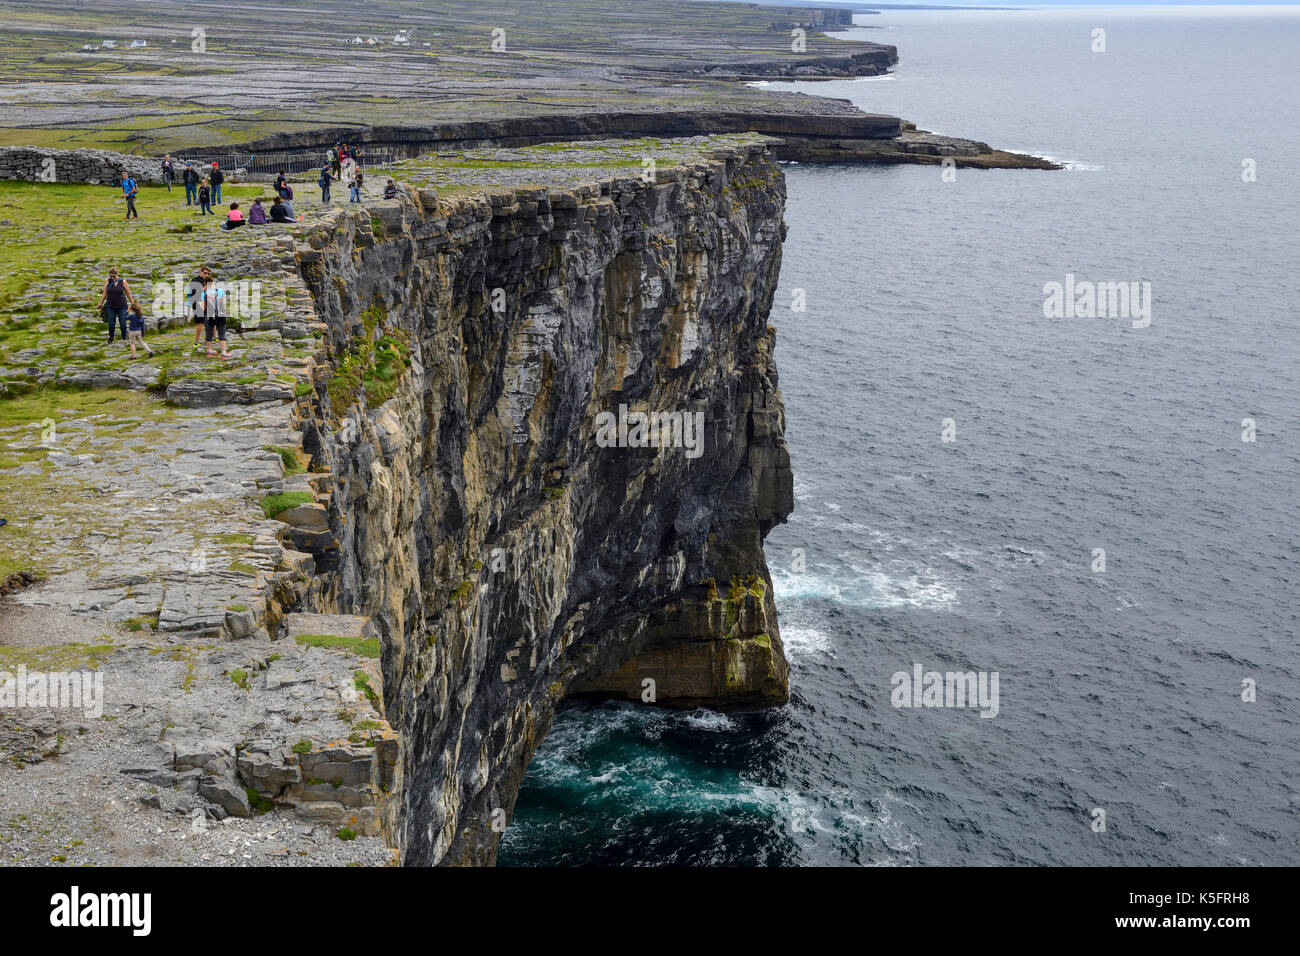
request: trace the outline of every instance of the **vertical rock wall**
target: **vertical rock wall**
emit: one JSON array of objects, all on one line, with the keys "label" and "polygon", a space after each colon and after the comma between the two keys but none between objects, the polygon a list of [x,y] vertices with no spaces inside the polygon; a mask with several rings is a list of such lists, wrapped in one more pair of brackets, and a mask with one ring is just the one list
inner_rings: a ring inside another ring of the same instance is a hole
[{"label": "vertical rock wall", "polygon": [[[512,188],[461,199],[408,189],[395,202],[338,212],[312,231],[297,258],[327,332],[332,378],[302,402],[305,445],[333,481],[328,533],[314,549],[318,571],[304,609],[370,616],[382,640],[386,715],[403,740],[404,793],[390,802],[386,829],[409,863],[490,863],[529,760],[550,726],[555,703],[568,694],[616,696],[672,705],[759,706],[785,702],[788,679],[761,540],[792,508],[791,476],[768,315],[778,278],[785,181],[764,145],[747,144],[659,172],[656,182],[617,178],[573,188]],[[686,448],[601,447],[596,416],[619,409],[703,414],[704,440],[697,457]]]}]

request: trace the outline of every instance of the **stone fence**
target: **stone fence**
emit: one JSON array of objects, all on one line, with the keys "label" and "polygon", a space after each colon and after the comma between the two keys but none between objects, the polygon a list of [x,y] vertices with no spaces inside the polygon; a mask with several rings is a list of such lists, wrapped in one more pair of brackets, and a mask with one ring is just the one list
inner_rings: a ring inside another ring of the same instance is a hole
[{"label": "stone fence", "polygon": [[0,179],[40,182],[81,183],[113,185],[120,180],[125,171],[140,183],[162,184],[161,158],[139,157],[106,150],[90,149],[66,150],[25,146],[0,147]]}]

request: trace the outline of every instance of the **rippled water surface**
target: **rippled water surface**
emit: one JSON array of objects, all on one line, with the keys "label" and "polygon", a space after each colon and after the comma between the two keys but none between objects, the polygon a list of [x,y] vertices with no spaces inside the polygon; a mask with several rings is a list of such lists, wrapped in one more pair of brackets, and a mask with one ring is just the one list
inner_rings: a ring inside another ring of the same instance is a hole
[{"label": "rippled water surface", "polygon": [[[898,44],[902,61],[891,78],[785,87],[851,99],[865,110],[899,114],[926,128],[1070,161],[1068,172],[961,171],[947,183],[936,168],[787,165],[789,234],[774,317],[798,510],[767,542],[791,672],[791,706],[768,714],[673,713],[615,705],[566,709],[532,764],[501,852],[501,864],[1226,864],[1293,863],[1300,855],[1300,586],[1300,352],[1295,156],[1300,155],[1300,19],[1293,11],[1203,10],[896,13],[858,19],[887,28],[852,35]],[[1096,281],[1150,281],[1154,302],[1151,327],[1136,330],[1128,319],[1044,319],[1042,286],[1070,274]],[[927,669],[998,671],[1001,709],[992,720],[974,710],[893,708],[890,676],[917,661]],[[807,313],[789,311],[793,289],[807,290]],[[1107,53],[1090,51],[1092,29],[1106,29]],[[1241,441],[1243,418],[1256,420],[1257,442]],[[1241,701],[1243,679],[1257,682],[1258,701]],[[1257,182],[1242,182],[1242,160],[1255,160]],[[1092,831],[1094,808],[1106,810],[1106,833]],[[1106,573],[1092,572],[1095,548],[1106,550]],[[956,425],[956,442],[940,441],[944,419]]]}]

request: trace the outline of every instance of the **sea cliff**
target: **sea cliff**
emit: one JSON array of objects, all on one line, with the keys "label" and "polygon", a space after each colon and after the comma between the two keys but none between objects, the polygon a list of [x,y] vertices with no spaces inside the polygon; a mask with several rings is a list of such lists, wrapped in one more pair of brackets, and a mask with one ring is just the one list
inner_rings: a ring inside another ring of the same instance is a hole
[{"label": "sea cliff", "polygon": [[[0,607],[0,669],[94,667],[106,676],[102,717],[43,711],[0,712],[0,796],[20,814],[52,814],[46,829],[15,828],[4,852],[16,861],[75,842],[88,862],[224,862],[226,842],[204,826],[218,820],[253,853],[291,862],[376,862],[387,846],[409,864],[491,864],[528,762],[566,696],[617,697],[656,706],[766,707],[787,700],[787,670],[761,541],[792,509],[792,481],[769,317],[783,242],[784,178],[760,135],[555,145],[414,160],[399,167],[394,198],[372,181],[363,204],[324,208],[305,196],[299,225],[196,231],[182,210],[158,208],[163,190],[147,192],[140,234],[114,247],[97,219],[67,227],[114,256],[158,321],[148,358],[76,347],[104,327],[78,310],[98,260],[67,257],[80,247],[39,224],[44,209],[97,202],[94,185],[2,184],[28,267],[16,269],[0,361],[3,512],[10,597]],[[184,316],[166,303],[197,261],[260,295],[260,315],[243,315],[230,364],[193,354]],[[667,415],[663,442],[638,442],[626,422],[638,413]],[[30,800],[68,773],[83,785],[47,806]],[[143,827],[149,839],[105,844],[93,834]],[[258,187],[231,185],[241,199]]]},{"label": "sea cliff", "polygon": [[[314,556],[332,571],[317,578],[307,600],[314,608],[369,616],[383,641],[387,716],[403,742],[408,786],[392,835],[411,863],[489,863],[524,771],[560,700],[571,693],[607,695],[671,705],[751,706],[785,702],[787,675],[762,546],[763,535],[792,510],[791,475],[768,315],[779,269],[785,183],[765,143],[755,140],[666,150],[672,164],[643,177],[638,153],[591,146],[583,163],[613,162],[602,179],[488,189],[455,199],[421,187],[362,212],[341,212],[313,231],[299,259],[328,334],[332,378],[305,407],[304,444],[315,466],[334,475],[329,523],[335,539]],[[701,416],[700,447],[600,447],[596,418],[622,409]],[[352,357],[384,338],[402,359],[392,395],[376,407],[361,389],[335,387]],[[418,164],[402,174],[419,182]]]}]

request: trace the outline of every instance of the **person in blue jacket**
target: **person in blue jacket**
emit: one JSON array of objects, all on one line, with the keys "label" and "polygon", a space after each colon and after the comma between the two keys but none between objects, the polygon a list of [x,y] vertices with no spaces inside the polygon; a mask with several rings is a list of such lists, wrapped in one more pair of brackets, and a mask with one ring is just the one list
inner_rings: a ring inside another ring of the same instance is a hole
[{"label": "person in blue jacket", "polygon": [[139,218],[138,213],[135,207],[135,199],[138,193],[138,187],[134,179],[128,174],[123,177],[121,185],[123,196],[126,202],[126,215],[125,219]]}]

